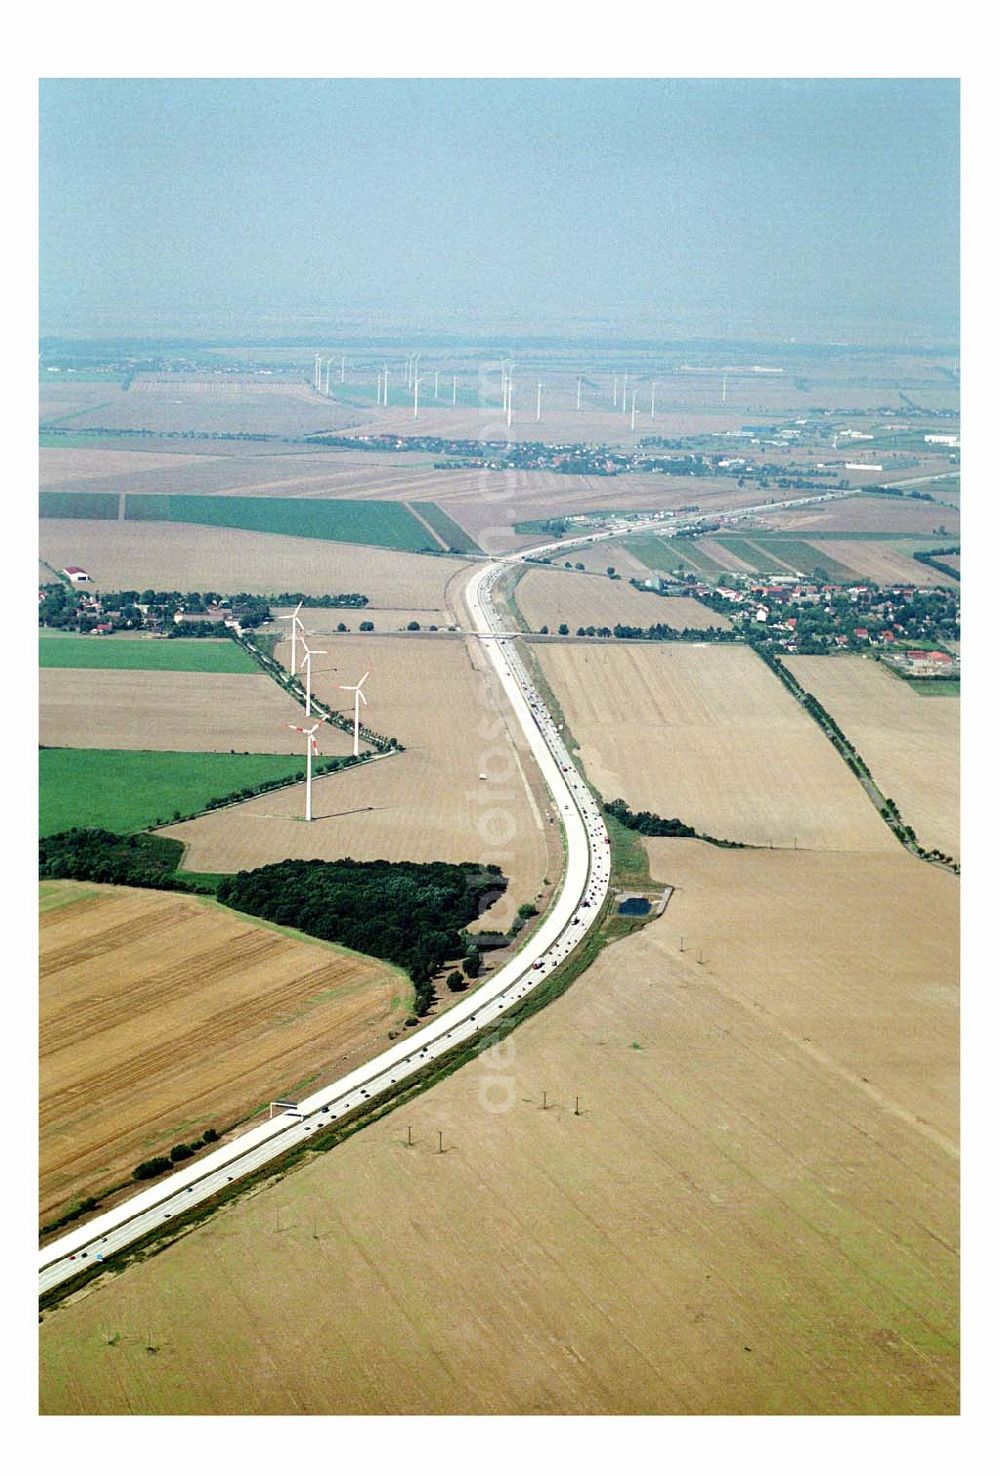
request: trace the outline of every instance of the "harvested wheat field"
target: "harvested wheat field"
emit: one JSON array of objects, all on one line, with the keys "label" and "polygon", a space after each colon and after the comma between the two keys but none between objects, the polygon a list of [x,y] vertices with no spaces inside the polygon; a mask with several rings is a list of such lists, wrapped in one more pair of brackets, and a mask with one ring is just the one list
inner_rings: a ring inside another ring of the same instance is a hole
[{"label": "harvested wheat field", "polygon": [[928,544],[895,544],[889,541],[853,539],[849,540],[823,539],[815,544],[821,558],[824,554],[853,571],[858,577],[870,579],[879,584],[900,583],[920,587],[943,586],[952,587],[949,578],[912,558],[912,550],[933,546]]},{"label": "harvested wheat field", "polygon": [[[667,864],[691,927],[704,930],[705,964],[678,952],[673,899],[664,917],[603,954],[566,995],[517,1030],[500,1052],[488,1052],[414,1102],[254,1197],[232,1206],[170,1248],[47,1315],[40,1330],[43,1411],[50,1413],[932,1414],[957,1410],[957,1169],[948,1127],[954,1109],[928,1089],[954,1068],[954,956],[943,939],[954,926],[954,880],[899,855],[863,858],[855,872],[838,856],[799,857],[724,853],[682,842]],[[907,950],[880,948],[878,974],[837,935],[857,925],[864,937],[906,932]],[[919,1046],[907,1075],[888,1047],[894,1029]],[[766,979],[760,906],[781,974]],[[735,880],[742,933],[723,916],[728,883]],[[746,979],[747,932],[757,936],[754,972]],[[863,1018],[881,1027],[867,1035],[851,1016],[867,1000]],[[786,887],[803,911],[783,907]]]},{"label": "harvested wheat field", "polygon": [[[47,668],[39,671],[40,743],[49,747],[205,752],[239,752],[304,755],[303,739],[288,726],[305,724],[304,709],[266,675],[138,670]],[[324,734],[324,754],[344,754],[352,752],[352,739],[330,726]]]},{"label": "harvested wheat field", "polygon": [[690,840],[647,839],[652,874],[676,888],[660,932],[676,948],[684,938],[685,960],[704,958],[703,967],[733,996],[837,1071],[845,1071],[887,1109],[954,1146],[958,1139],[958,1058],[959,878],[917,860],[899,847],[889,855],[780,851],[725,851]]},{"label": "harvested wheat field", "polygon": [[87,569],[99,590],[145,588],[260,593],[304,592],[308,594],[359,593],[367,595],[372,605],[446,611],[444,592],[450,580],[469,564],[446,556],[434,557],[348,543],[184,524],[45,519],[40,522],[40,556],[59,569],[71,561]]},{"label": "harvested wheat field", "polygon": [[[408,1007],[412,990],[404,973],[380,961],[270,929],[212,903],[176,894],[68,882],[48,885],[41,918],[40,1087],[40,1216],[44,1223],[77,1198],[129,1179],[134,1165],[212,1127],[222,1129],[268,1103],[370,1054]],[[62,906],[53,907],[53,885],[69,893]]]},{"label": "harvested wheat field", "polygon": [[[949,537],[957,536],[959,529],[959,510],[906,497],[869,497],[853,497],[809,507],[788,508],[755,516],[754,522],[769,530],[780,529],[807,535],[811,532],[866,532],[911,534],[928,536],[944,525]],[[752,537],[752,529],[737,529]],[[937,491],[932,485],[919,490]]]},{"label": "harvested wheat field", "polygon": [[763,663],[746,647],[644,644],[592,645],[547,643],[533,649],[563,710],[587,773],[606,800],[623,797],[630,807],[680,819],[706,834],[756,845],[797,846],[805,849],[883,851],[898,845],[844,763],[810,718]]},{"label": "harvested wheat field", "polygon": [[213,463],[220,459],[178,451],[141,451],[99,446],[77,447],[40,447],[39,456],[39,484],[42,489],[59,487],[67,484],[92,490],[129,491],[136,482],[140,491],[145,477],[152,473],[159,473],[154,490],[188,490],[189,478],[198,476],[206,462]]},{"label": "harvested wheat field", "polygon": [[[332,706],[353,714],[353,697],[338,687],[372,673],[362,689],[370,704],[361,711],[373,729],[404,744],[405,752],[313,781],[313,824],[302,824],[303,787],[297,786],[164,830],[186,844],[184,867],[200,871],[236,871],[290,858],[480,862],[498,864],[510,879],[509,891],[485,916],[492,925],[505,926],[517,906],[536,897],[547,875],[554,882],[559,864],[556,827],[548,823],[548,804],[524,741],[478,643],[430,637],[340,636],[314,673],[314,691]],[[321,752],[329,753],[333,730],[324,725],[318,736]],[[278,657],[288,659],[286,642],[277,648]]]},{"label": "harvested wheat field", "polygon": [[905,822],[913,827],[920,843],[957,857],[960,849],[960,705],[957,695],[925,696],[872,660],[857,656],[788,658],[788,666],[799,682],[821,702],[864,758],[883,793],[896,801]]},{"label": "harvested wheat field", "polygon": [[[545,623],[553,633],[563,621],[573,634],[581,626],[613,626],[619,624],[646,626],[662,622],[674,627],[705,628],[714,625],[729,625],[729,621],[690,598],[670,598],[637,590],[624,578],[612,580],[605,574],[589,574],[531,566],[517,584],[515,600],[529,626],[536,631]],[[608,562],[615,563],[613,553]]]}]

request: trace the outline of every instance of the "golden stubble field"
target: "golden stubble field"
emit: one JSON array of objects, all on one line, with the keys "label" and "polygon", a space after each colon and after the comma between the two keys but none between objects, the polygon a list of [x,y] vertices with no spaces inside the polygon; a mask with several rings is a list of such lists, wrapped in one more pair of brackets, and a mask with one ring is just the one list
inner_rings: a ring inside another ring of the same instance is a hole
[{"label": "golden stubble field", "polygon": [[[536,631],[545,623],[553,633],[563,621],[574,635],[579,626],[613,626],[618,623],[645,626],[661,623],[680,628],[704,629],[710,626],[730,626],[725,616],[718,616],[692,598],[664,597],[635,589],[625,577],[613,580],[604,575],[532,566],[520,579],[516,588],[515,600],[529,626]],[[608,555],[608,564],[617,568],[616,552]]]},{"label": "golden stubble field", "polygon": [[960,705],[957,695],[924,695],[874,661],[855,655],[832,658],[796,656],[787,659],[789,669],[829,712],[861,753],[883,793],[895,800],[906,823],[912,825],[921,844],[957,857],[960,849]]},{"label": "golden stubble field", "polygon": [[362,593],[376,607],[425,609],[446,614],[445,592],[450,580],[470,566],[457,558],[432,557],[355,544],[182,524],[43,519],[40,525],[40,556],[58,569],[73,562],[87,569],[98,589],[145,588],[258,593],[302,592],[307,594]]},{"label": "golden stubble field", "polygon": [[[68,668],[46,668],[39,671],[40,743],[52,747],[278,754],[304,755],[304,739],[289,730],[289,724],[304,725],[304,709],[264,673],[247,674]],[[324,754],[348,754],[354,750],[351,737],[330,727],[325,735]]]},{"label": "golden stubble field", "polygon": [[43,882],[40,927],[40,1217],[47,1222],[73,1199],[128,1179],[135,1164],[213,1127],[221,1129],[309,1081],[335,1077],[373,1052],[408,1009],[412,992],[408,977],[387,963],[283,933],[198,898],[119,887]]},{"label": "golden stubble field", "polygon": [[744,646],[635,643],[611,646],[545,643],[532,649],[561,704],[587,774],[606,800],[624,798],[633,810],[647,809],[667,818],[675,817],[712,836],[754,844],[828,850],[887,851],[898,845],[831,744],[765,665]]},{"label": "golden stubble field", "polygon": [[[957,536],[959,529],[958,509],[904,497],[869,497],[850,497],[834,502],[810,507],[790,508],[758,515],[754,522],[772,531],[779,529],[806,537],[812,532],[870,532],[930,535],[943,525],[948,537]],[[752,529],[741,529],[749,538],[753,536]],[[933,485],[925,489],[934,493]]]},{"label": "golden stubble field", "polygon": [[859,577],[870,579],[879,584],[899,583],[919,587],[952,586],[952,581],[937,571],[916,561],[907,549],[895,548],[890,542],[877,541],[824,539],[816,545],[821,555],[825,552],[833,559],[853,570]]},{"label": "golden stubble field", "polygon": [[[335,860],[349,855],[357,860],[474,861],[498,864],[510,879],[509,891],[484,917],[502,927],[517,906],[536,897],[547,875],[554,883],[559,863],[557,827],[548,821],[549,805],[522,736],[478,642],[429,636],[375,637],[340,635],[327,642],[330,654],[314,663],[314,689],[318,697],[353,717],[353,695],[340,690],[340,683],[355,683],[371,670],[363,690],[369,701],[362,718],[375,730],[404,744],[405,752],[313,781],[313,823],[303,822],[303,785],[280,791],[164,830],[186,844],[184,866],[201,872],[248,869],[287,858]],[[341,752],[342,736],[325,725],[317,735],[321,752]],[[288,642],[277,647],[279,659],[288,660]]]},{"label": "golden stubble field", "polygon": [[40,1333],[44,1413],[478,1413],[927,1414],[957,1411],[957,1181],[954,1136],[956,882],[898,852],[890,857],[717,852],[695,842],[660,842],[653,866],[678,888],[663,919],[605,952],[570,991],[508,1039],[404,1108],[256,1196],[228,1208],[178,1243],[45,1317]]}]

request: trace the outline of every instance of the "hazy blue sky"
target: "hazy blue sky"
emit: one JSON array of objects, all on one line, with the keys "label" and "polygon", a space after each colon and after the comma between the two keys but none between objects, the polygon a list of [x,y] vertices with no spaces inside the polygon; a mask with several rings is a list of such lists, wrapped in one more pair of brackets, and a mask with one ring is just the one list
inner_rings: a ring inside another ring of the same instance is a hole
[{"label": "hazy blue sky", "polygon": [[608,331],[895,341],[954,339],[958,313],[958,85],[948,80],[387,81],[381,80],[47,80],[41,88],[41,281],[43,333],[180,331],[306,334],[324,323],[530,331],[594,326]]}]

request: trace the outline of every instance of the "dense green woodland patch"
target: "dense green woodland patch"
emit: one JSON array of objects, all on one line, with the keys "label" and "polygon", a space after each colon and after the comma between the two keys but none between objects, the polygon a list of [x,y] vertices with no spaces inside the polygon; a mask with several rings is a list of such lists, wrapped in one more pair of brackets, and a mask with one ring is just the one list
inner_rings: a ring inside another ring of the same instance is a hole
[{"label": "dense green woodland patch", "polygon": [[42,839],[39,849],[40,879],[65,878],[184,892],[215,893],[219,901],[239,911],[396,964],[406,969],[414,981],[416,1013],[424,1013],[435,998],[431,978],[447,962],[464,955],[467,978],[479,972],[479,951],[463,930],[504,892],[508,882],[497,867],[466,863],[357,862],[350,858],[332,862],[290,860],[233,875],[210,876],[176,871],[184,849],[176,839],[146,834],[122,836],[100,828],[76,828]]},{"label": "dense green woodland patch", "polygon": [[70,830],[41,839],[39,847],[39,875],[41,879],[62,878],[167,890],[211,892],[214,886],[194,884],[175,874],[183,853],[183,843],[167,837],[143,834],[122,836],[100,828]]},{"label": "dense green woodland patch", "polygon": [[505,891],[508,882],[497,867],[470,863],[360,862],[348,858],[335,862],[291,860],[239,873],[220,884],[218,899],[237,910],[394,962],[407,970],[417,987],[418,1013],[429,1005],[432,995],[428,981],[447,961],[461,956],[467,945],[460,932]]}]

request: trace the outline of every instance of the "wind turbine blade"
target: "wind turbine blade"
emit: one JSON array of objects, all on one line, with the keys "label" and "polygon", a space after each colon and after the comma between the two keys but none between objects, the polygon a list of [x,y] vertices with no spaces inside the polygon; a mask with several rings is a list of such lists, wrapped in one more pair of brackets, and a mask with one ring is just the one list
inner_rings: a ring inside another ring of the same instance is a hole
[{"label": "wind turbine blade", "polygon": [[357,689],[357,693],[361,700],[365,705],[368,705],[367,700],[359,685]]}]

